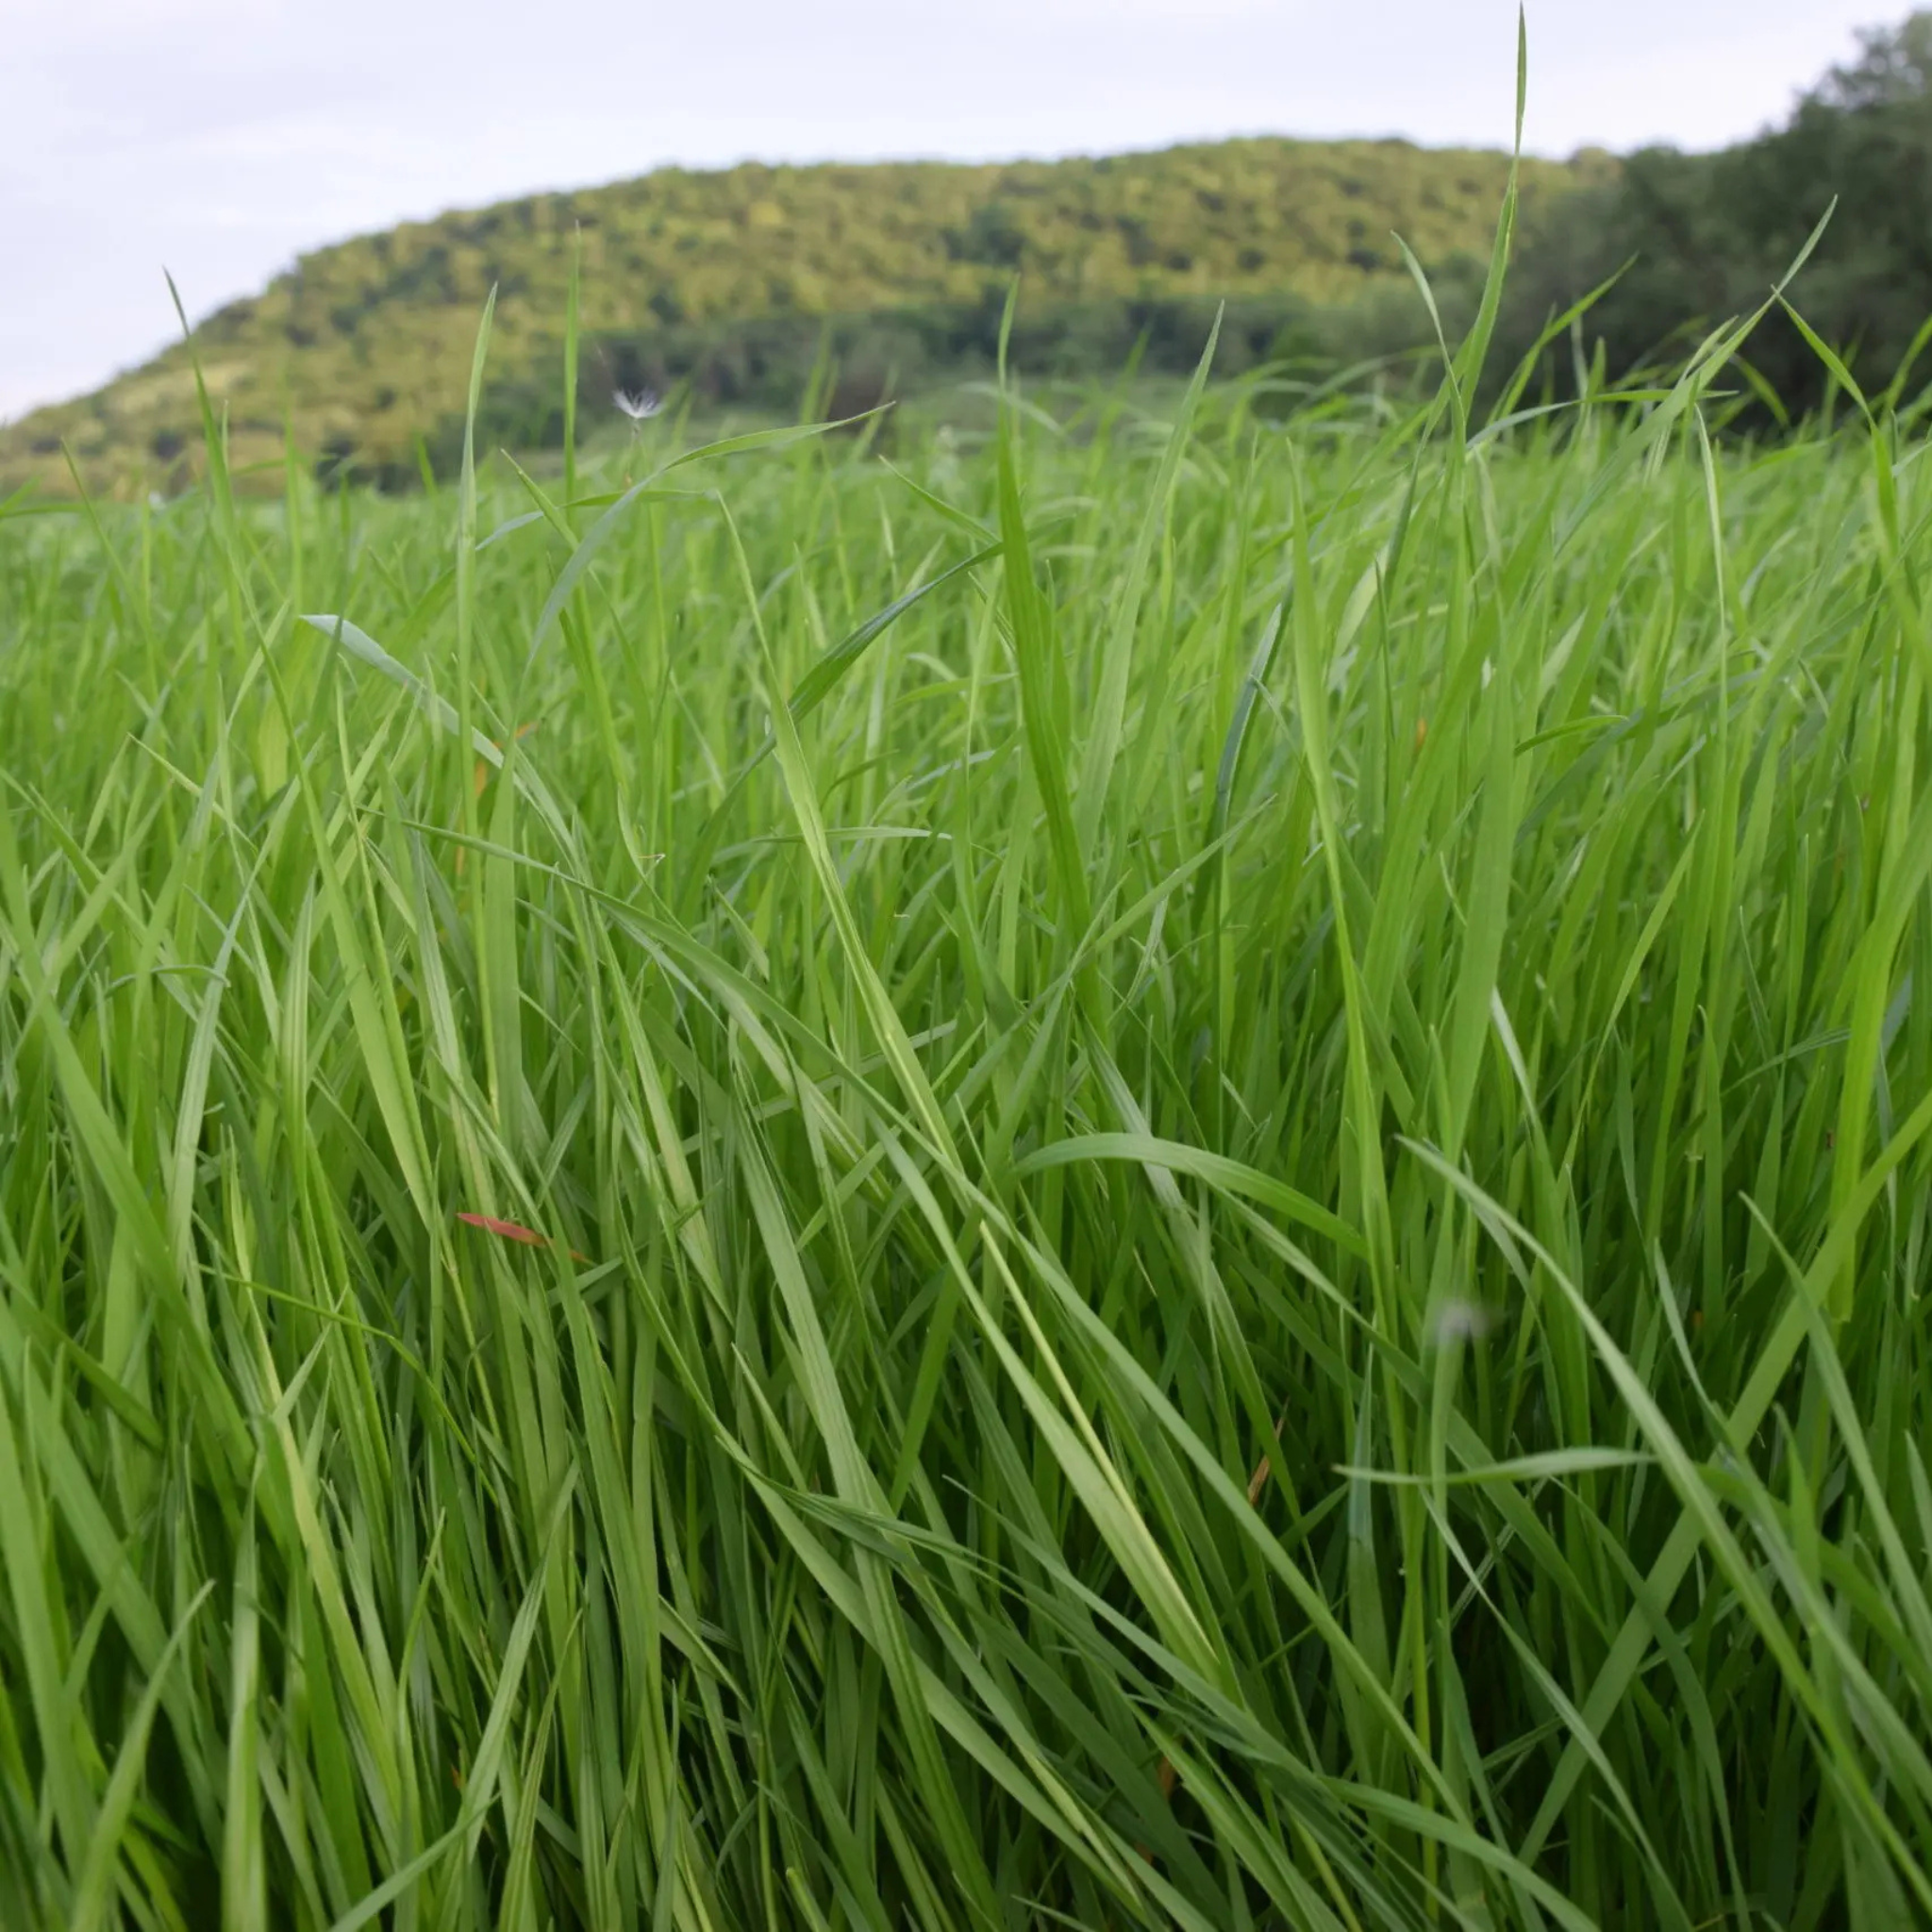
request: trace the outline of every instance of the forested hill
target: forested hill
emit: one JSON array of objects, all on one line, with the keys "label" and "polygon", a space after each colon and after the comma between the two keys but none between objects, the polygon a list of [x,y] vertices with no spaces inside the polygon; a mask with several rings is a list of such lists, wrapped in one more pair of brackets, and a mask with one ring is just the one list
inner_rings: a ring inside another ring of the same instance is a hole
[{"label": "forested hill", "polygon": [[[830,317],[899,377],[941,375],[983,354],[986,312],[1018,271],[1027,315],[1063,368],[1104,362],[1152,321],[1228,296],[1243,302],[1257,339],[1296,309],[1345,306],[1403,275],[1393,232],[1432,266],[1486,255],[1509,163],[1501,153],[1424,150],[1402,142],[1309,142],[1252,139],[1108,158],[973,166],[924,162],[660,172],[593,191],[539,195],[366,236],[306,256],[258,297],[229,305],[195,329],[192,343],[217,404],[227,408],[236,464],[280,459],[286,426],[309,460],[353,461],[374,475],[414,465],[418,438],[442,448],[459,413],[479,309],[491,284],[500,290],[491,367],[495,429],[508,440],[542,440],[560,391],[558,354],[574,232],[583,234],[584,390],[607,401],[614,383],[694,379],[722,400],[751,400],[791,375]],[[64,441],[92,488],[142,488],[188,460],[199,434],[189,349],[180,344],[91,396],[41,410],[0,431],[0,485],[65,485]],[[1532,208],[1612,165],[1588,155],[1571,163],[1525,162],[1525,196]]]}]

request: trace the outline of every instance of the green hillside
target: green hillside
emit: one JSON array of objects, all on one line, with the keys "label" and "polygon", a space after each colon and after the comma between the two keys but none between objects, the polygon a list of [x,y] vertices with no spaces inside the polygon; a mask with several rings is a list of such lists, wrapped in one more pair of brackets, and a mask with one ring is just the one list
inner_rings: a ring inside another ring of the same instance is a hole
[{"label": "green hillside", "polygon": [[[798,318],[913,316],[910,360],[938,369],[962,360],[980,340],[971,322],[1019,271],[1030,317],[1072,315],[1073,360],[1090,337],[1092,361],[1112,360],[1131,306],[1247,297],[1260,315],[1351,305],[1402,275],[1393,230],[1431,265],[1485,253],[1508,166],[1500,153],[1423,150],[1403,142],[1309,142],[1252,139],[1111,158],[970,166],[929,162],[660,172],[599,190],[540,195],[366,236],[306,256],[258,297],[230,305],[199,325],[192,341],[217,402],[228,408],[237,465],[280,458],[286,424],[305,453],[377,473],[412,460],[418,436],[434,443],[459,409],[478,308],[492,282],[501,289],[491,372],[501,393],[558,396],[558,358],[574,231],[583,233],[587,389],[688,375],[724,336],[766,324],[716,382],[728,394],[758,379],[804,329]],[[197,422],[189,353],[179,345],[88,397],[40,410],[0,431],[0,483],[66,487],[65,442],[92,488],[125,491],[161,479],[187,461]],[[1610,165],[1589,155],[1570,163],[1526,163],[1528,210]],[[908,342],[896,337],[883,359],[905,375]]]}]

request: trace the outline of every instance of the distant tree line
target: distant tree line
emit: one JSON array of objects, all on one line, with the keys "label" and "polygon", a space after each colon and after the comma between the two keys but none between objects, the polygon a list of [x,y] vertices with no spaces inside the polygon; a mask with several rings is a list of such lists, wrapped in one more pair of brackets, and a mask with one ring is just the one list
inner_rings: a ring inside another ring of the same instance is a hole
[{"label": "distant tree line", "polygon": [[[1593,365],[1609,381],[1673,369],[1719,324],[1758,307],[1828,214],[1831,218],[1788,296],[1810,327],[1874,394],[1904,373],[1908,394],[1932,376],[1932,356],[1917,357],[1932,328],[1932,10],[1860,37],[1858,56],[1803,93],[1784,124],[1715,154],[1646,148],[1611,166],[1600,156],[1571,162],[1568,192],[1527,196],[1489,379],[1498,386],[1555,317],[1593,289],[1610,284],[1577,325],[1542,352],[1541,391],[1569,394]],[[1027,231],[1001,200],[983,203],[940,237],[946,258],[984,272],[975,299],[919,302],[828,315],[780,311],[738,318],[664,319],[591,332],[582,358],[580,416],[593,422],[615,388],[686,391],[698,405],[792,409],[825,368],[837,381],[818,401],[840,412],[991,373],[1007,278],[1032,263]],[[1310,374],[1372,362],[1425,373],[1432,325],[1407,280],[1383,277],[1350,294],[1331,283],[1297,291],[1233,292],[1225,304],[1216,369],[1224,377],[1289,362]],[[1145,374],[1179,374],[1193,367],[1220,306],[1214,293],[1147,290],[1074,300],[1051,281],[1024,293],[1011,344],[1014,364],[1032,377],[1092,377],[1133,364]],[[1748,342],[1741,420],[1762,431],[1822,407],[1831,377],[1797,325],[1774,309]],[[500,441],[553,443],[561,433],[560,399],[546,371],[494,385],[487,425]],[[1431,293],[1452,332],[1474,316],[1484,269],[1466,245],[1430,262]],[[440,460],[459,446],[460,423],[447,418],[431,446]]]},{"label": "distant tree line", "polygon": [[[1787,297],[1868,392],[1884,391],[1912,355],[1932,312],[1932,12],[1919,11],[1896,27],[1863,34],[1858,57],[1806,92],[1783,125],[1721,152],[1696,156],[1659,146],[1628,156],[1616,176],[1540,209],[1512,270],[1501,349],[1525,348],[1545,319],[1613,275],[1620,276],[1581,325],[1588,344],[1602,343],[1604,365],[1612,376],[1680,360],[1712,325],[1758,307],[1829,210],[1832,220]],[[1830,379],[1821,359],[1781,310],[1766,317],[1744,354],[1772,398],[1753,405],[1752,419],[1806,413],[1822,406]],[[1574,382],[1572,348],[1559,342],[1547,358],[1551,382]],[[1932,373],[1930,358],[1907,380],[1908,392]]]},{"label": "distant tree line", "polygon": [[[939,389],[994,375],[1006,291],[991,283],[978,300],[830,316],[778,314],[725,322],[588,333],[579,348],[578,413],[585,425],[612,416],[617,391],[688,399],[699,408],[792,412],[805,406],[840,417]],[[1336,308],[1284,294],[1239,296],[1224,304],[1205,295],[1117,296],[1079,302],[1021,304],[1008,343],[1010,365],[1032,380],[1085,380],[1133,369],[1141,375],[1183,375],[1193,369],[1219,317],[1216,372],[1225,377],[1288,362],[1314,371],[1334,363]],[[552,369],[492,382],[483,403],[479,430],[484,439],[516,447],[556,446],[563,432],[561,395]],[[440,471],[459,455],[464,424],[452,414],[427,441],[427,454]],[[1472,266],[1463,258],[1445,271],[1457,285],[1468,282]],[[396,464],[394,479],[407,480],[408,465]]]},{"label": "distant tree line", "polygon": [[[560,336],[573,264],[581,258],[585,401],[608,408],[609,360],[654,386],[688,382],[698,400],[792,409],[827,329],[843,367],[912,390],[984,368],[1000,301],[1016,274],[1024,291],[1024,353],[1091,373],[1118,366],[1144,327],[1158,365],[1177,330],[1198,350],[1217,299],[1267,309],[1289,327],[1304,308],[1341,308],[1407,286],[1391,230],[1435,269],[1485,249],[1509,163],[1497,152],[1426,150],[1400,141],[1309,142],[1260,137],[1122,156],[976,165],[921,162],[661,170],[630,182],[523,199],[361,237],[308,255],[259,294],[208,318],[192,343],[227,416],[236,470],[279,465],[285,434],[328,470],[401,482],[416,476],[418,439],[441,451],[461,413],[479,310],[491,289],[498,292],[487,392],[491,433],[501,441],[552,441],[560,429]],[[69,447],[97,487],[134,488],[192,473],[200,436],[189,346],[179,345],[97,392],[0,427],[0,490],[29,477],[58,488]],[[1523,171],[1528,206],[1560,198],[1608,163],[1602,156],[1573,164],[1533,161]]]},{"label": "distant tree line", "polygon": [[[561,436],[560,329],[572,261],[582,248],[584,336],[577,410],[586,427],[608,417],[613,390],[683,391],[698,406],[791,411],[825,366],[838,372],[821,405],[866,407],[989,374],[1006,291],[1017,274],[1023,291],[1013,358],[1031,376],[1190,369],[1225,299],[1219,372],[1424,359],[1434,332],[1391,239],[1398,233],[1424,263],[1451,332],[1474,315],[1507,157],[1378,143],[1244,140],[1143,155],[971,167],[926,163],[680,171],[405,225],[309,255],[258,296],[214,314],[183,344],[94,393],[0,427],[0,486],[65,487],[68,448],[97,489],[186,483],[198,464],[198,410],[190,357],[198,357],[227,416],[236,469],[278,472],[286,436],[325,471],[400,486],[455,460],[477,310],[494,286],[497,320],[481,427],[485,445],[553,446]],[[1804,93],[1783,125],[1714,155],[1650,148],[1621,160],[1589,150],[1563,163],[1524,160],[1520,231],[1490,379],[1522,358],[1550,317],[1611,280],[1576,332],[1544,352],[1545,392],[1571,391],[1594,357],[1612,379],[1678,362],[1710,326],[1759,304],[1835,201],[1836,213],[1790,298],[1864,385],[1881,391],[1907,359],[1932,309],[1932,12],[1863,37],[1857,57]],[[1769,427],[1820,407],[1829,378],[1796,327],[1774,314],[1748,345],[1754,423]]]}]

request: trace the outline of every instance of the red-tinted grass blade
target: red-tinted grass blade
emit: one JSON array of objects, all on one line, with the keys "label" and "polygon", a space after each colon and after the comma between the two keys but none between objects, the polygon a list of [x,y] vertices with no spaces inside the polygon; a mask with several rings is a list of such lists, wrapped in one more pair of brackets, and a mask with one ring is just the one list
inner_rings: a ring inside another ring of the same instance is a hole
[{"label": "red-tinted grass blade", "polygon": [[[458,1212],[457,1218],[460,1223],[477,1227],[509,1241],[540,1247],[553,1246],[551,1239],[517,1223],[471,1212]],[[572,1248],[570,1252],[574,1259],[587,1263],[588,1257]]]}]

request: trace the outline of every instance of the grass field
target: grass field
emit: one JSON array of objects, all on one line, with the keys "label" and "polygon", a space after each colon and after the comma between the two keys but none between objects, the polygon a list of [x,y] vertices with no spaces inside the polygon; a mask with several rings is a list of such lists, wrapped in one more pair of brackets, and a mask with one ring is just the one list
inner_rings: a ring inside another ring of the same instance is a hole
[{"label": "grass field", "polygon": [[1726,335],[1669,391],[1488,429],[1464,412],[1475,349],[1432,401],[1259,414],[1252,386],[1047,414],[1016,394],[993,438],[774,438],[678,464],[670,425],[538,487],[493,460],[431,498],[327,496],[295,465],[278,504],[207,491],[159,508],[5,516],[0,544],[0,1924],[13,1928],[868,1928],[1900,1927],[1932,1907],[1932,1488],[1924,1459],[1932,1053],[1926,465],[1885,416],[1762,450],[1717,438]]}]

